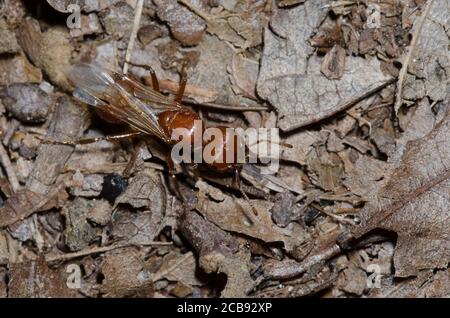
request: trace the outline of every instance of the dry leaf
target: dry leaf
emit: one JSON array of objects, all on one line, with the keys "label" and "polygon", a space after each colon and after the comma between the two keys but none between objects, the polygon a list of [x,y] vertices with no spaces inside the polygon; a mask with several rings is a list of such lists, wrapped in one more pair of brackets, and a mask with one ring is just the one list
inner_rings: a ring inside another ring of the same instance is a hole
[{"label": "dry leaf", "polygon": [[367,205],[360,214],[362,222],[361,226],[354,230],[354,234],[357,238],[375,228],[382,228],[394,231],[398,234],[397,244],[394,257],[395,275],[403,277],[414,275],[421,269],[434,268],[446,268],[450,260],[449,214],[450,208],[450,170],[448,164],[450,156],[450,114],[430,133],[420,140],[408,143],[400,161],[377,195],[375,200]]},{"label": "dry leaf", "polygon": [[134,244],[148,244],[154,241],[155,238],[159,233],[161,229],[162,215],[158,210],[152,211],[139,211],[133,212],[123,209],[119,209],[113,213],[112,230],[112,235],[116,238]]},{"label": "dry leaf", "polygon": [[[252,204],[258,211],[258,216],[254,216],[251,208],[246,200],[234,198],[221,192],[219,189],[213,187],[202,181],[197,181],[196,186],[200,190],[198,194],[198,201],[196,209],[201,213],[209,220],[225,230],[239,233],[268,242],[283,242],[287,251],[294,251],[309,239],[309,235],[306,231],[302,231],[298,228],[295,228],[295,233],[290,233],[290,231],[279,227],[274,224],[272,220],[270,210],[273,206],[273,203],[261,200],[251,200]],[[251,221],[247,218],[251,216]]]},{"label": "dry leaf", "polygon": [[250,275],[251,266],[250,259],[250,253],[247,248],[240,246],[237,240],[228,233],[222,230],[214,224],[205,219],[194,211],[187,211],[181,219],[180,229],[185,237],[199,254],[199,264],[206,273],[223,273],[228,276],[227,283],[221,295],[223,297],[245,297],[250,290],[254,287],[254,283]]},{"label": "dry leaf", "polygon": [[399,75],[397,99],[395,105],[396,114],[402,105],[402,99],[409,100],[413,100],[420,99],[427,96],[434,101],[443,101],[449,92],[450,61],[448,53],[448,47],[449,39],[448,30],[450,27],[450,1],[446,0],[430,0],[423,6],[422,15],[415,20],[413,30],[413,39],[408,51],[403,59],[403,65]]},{"label": "dry leaf", "polygon": [[314,150],[313,145],[321,141],[322,139],[321,135],[317,132],[305,130],[291,135],[287,137],[284,141],[292,146],[292,148],[282,148],[281,158],[285,160],[296,162],[302,165],[306,165],[309,153]]},{"label": "dry leaf", "polygon": [[249,62],[249,61],[244,59],[239,55],[234,55],[231,62],[230,69],[230,80],[233,85],[233,89],[235,93],[251,99],[257,99],[256,94],[256,84],[258,69],[258,64]]},{"label": "dry leaf", "polygon": [[116,206],[120,203],[124,204],[125,202],[135,208],[149,208],[157,214],[161,215],[165,212],[166,198],[166,193],[161,184],[160,176],[151,170],[147,169],[138,173],[129,183],[129,185],[125,191],[116,199],[115,206]]},{"label": "dry leaf", "polygon": [[345,69],[345,64],[346,54],[345,49],[338,45],[336,45],[326,54],[321,66],[321,72],[329,79],[340,79],[342,76]]},{"label": "dry leaf", "polygon": [[[189,84],[213,91],[218,92],[220,96],[213,96],[221,103],[227,103],[229,96],[233,95],[227,72],[227,65],[231,62],[233,55],[232,49],[224,42],[215,37],[206,33],[202,40],[196,48],[200,53],[198,62],[195,68],[195,72],[189,72]],[[207,102],[211,102],[211,97],[203,96],[193,96],[198,103]]]},{"label": "dry leaf", "polygon": [[145,269],[143,260],[135,248],[129,248],[115,250],[105,253],[104,257],[100,265],[101,271],[104,276],[101,287],[106,297],[128,297],[132,296],[143,297],[151,297],[153,294],[153,282],[148,279],[148,274]]},{"label": "dry leaf", "polygon": [[22,53],[12,58],[4,58],[0,59],[0,85],[8,85],[16,83],[40,83],[42,80],[42,74],[40,70],[32,65]]},{"label": "dry leaf", "polygon": [[178,252],[171,252],[164,257],[162,265],[156,273],[152,274],[152,280],[155,281],[161,279],[166,279],[175,282],[179,282],[185,285],[195,286],[199,286],[203,285],[196,275],[196,260],[192,252],[189,252],[185,254],[182,254]]},{"label": "dry leaf", "polygon": [[372,289],[369,297],[384,298],[388,297],[391,298],[448,298],[450,294],[450,269],[445,270],[437,270],[435,273],[431,270],[427,270],[420,272],[418,276],[416,277],[398,282],[389,277],[383,277],[381,289]]},{"label": "dry leaf", "polygon": [[364,155],[360,155],[354,164],[350,165],[346,164],[345,168],[346,172],[346,178],[343,182],[345,186],[349,188],[354,193],[366,199],[372,197],[377,191],[383,183],[382,181],[386,172],[388,164],[383,161],[377,160],[369,156]]},{"label": "dry leaf", "polygon": [[[372,91],[385,85],[389,78],[383,75],[380,69],[380,62],[376,59],[367,59],[356,57],[350,58],[339,81],[326,79],[319,70],[323,60],[313,54],[315,50],[306,42],[312,34],[315,28],[324,18],[327,12],[324,7],[329,1],[319,0],[321,1],[308,1],[288,10],[278,10],[271,22],[271,28],[265,30],[265,42],[257,88],[258,93],[262,98],[266,99],[278,110],[279,126],[282,130],[287,131],[315,122],[330,116],[349,106],[350,103]],[[290,27],[295,24],[295,28]]]},{"label": "dry leaf", "polygon": [[7,238],[5,232],[0,230],[0,265],[3,265],[8,263],[9,259],[9,254],[8,243]]},{"label": "dry leaf", "polygon": [[46,73],[52,83],[66,90],[70,91],[72,87],[67,78],[66,74],[69,69],[72,51],[72,47],[69,41],[69,34],[66,28],[61,27],[48,29],[46,32],[41,32],[39,24],[36,20],[29,18],[20,26],[19,41],[22,47],[32,62]]},{"label": "dry leaf", "polygon": [[200,42],[206,29],[206,25],[203,20],[175,0],[154,0],[154,2],[157,7],[157,13],[159,18],[168,24],[173,36],[182,43],[186,45],[196,45]]},{"label": "dry leaf", "polygon": [[88,221],[88,219],[100,201],[92,202],[92,201],[81,197],[77,197],[73,201],[69,201],[63,208],[61,212],[65,217],[64,242],[70,251],[78,251],[88,246],[95,238],[101,234],[100,228],[95,226]]},{"label": "dry leaf", "polygon": [[55,207],[59,207],[68,199],[68,195],[63,187],[60,185],[51,189],[45,194],[36,193],[28,190],[24,190],[16,193],[7,200],[4,206],[0,208],[0,228],[13,224],[26,218],[34,213],[47,210]]},{"label": "dry leaf", "polygon": [[43,255],[40,255],[36,261],[28,261],[20,263],[11,263],[9,266],[9,272],[8,295],[12,298],[49,298],[54,297],[61,298],[75,297],[77,294],[76,290],[69,289],[66,283],[66,278],[62,271],[64,267],[55,270],[48,267],[48,266]]},{"label": "dry leaf", "polygon": [[[41,144],[39,149],[37,158],[34,165],[34,168],[26,184],[27,188],[32,191],[45,194],[51,187],[59,175],[63,170],[64,166],[70,157],[74,150],[74,146],[63,145]],[[68,97],[61,97],[58,100],[54,113],[46,138],[53,140],[73,140],[79,138],[87,125],[87,112],[86,108],[74,102],[74,100]]]},{"label": "dry leaf", "polygon": [[5,21],[6,20],[0,19],[0,54],[12,54],[17,53],[20,49],[16,38],[14,32],[10,29]]}]

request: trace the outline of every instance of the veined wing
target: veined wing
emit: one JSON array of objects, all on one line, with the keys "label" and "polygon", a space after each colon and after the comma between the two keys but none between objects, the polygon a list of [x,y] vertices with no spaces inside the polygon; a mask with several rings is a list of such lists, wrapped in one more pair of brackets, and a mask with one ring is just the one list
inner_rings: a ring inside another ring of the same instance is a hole
[{"label": "veined wing", "polygon": [[90,64],[76,64],[72,66],[69,78],[77,88],[74,93],[74,96],[86,103],[109,113],[138,130],[148,134],[152,134],[167,142],[170,139],[159,125],[158,114],[163,111],[173,109],[180,109],[181,105],[175,103],[163,95],[146,87],[139,83],[123,75],[114,72],[106,71],[97,66]]}]

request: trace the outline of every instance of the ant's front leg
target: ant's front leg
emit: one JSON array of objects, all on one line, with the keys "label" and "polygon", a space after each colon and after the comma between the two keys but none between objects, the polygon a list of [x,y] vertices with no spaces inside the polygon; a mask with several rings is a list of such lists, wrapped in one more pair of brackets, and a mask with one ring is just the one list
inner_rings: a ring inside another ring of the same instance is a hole
[{"label": "ant's front leg", "polygon": [[152,67],[148,65],[141,64],[137,64],[132,62],[128,62],[128,64],[138,67],[144,68],[146,70],[150,72],[152,82],[152,86],[153,90],[159,93],[160,93],[160,88],[158,79],[156,74]]},{"label": "ant's front leg", "polygon": [[98,137],[88,138],[84,138],[72,141],[68,140],[61,140],[63,141],[56,140],[52,140],[44,139],[40,138],[41,141],[46,144],[73,145],[71,146],[94,143],[105,140],[108,141],[114,141],[124,139],[126,139],[139,136],[143,134],[142,132],[133,132],[124,134],[117,135],[113,135]]},{"label": "ant's front leg", "polygon": [[180,103],[181,103],[185,90],[187,83],[187,77],[186,66],[186,62],[183,62],[180,74],[181,78],[180,76],[179,88],[175,98],[175,102]]}]

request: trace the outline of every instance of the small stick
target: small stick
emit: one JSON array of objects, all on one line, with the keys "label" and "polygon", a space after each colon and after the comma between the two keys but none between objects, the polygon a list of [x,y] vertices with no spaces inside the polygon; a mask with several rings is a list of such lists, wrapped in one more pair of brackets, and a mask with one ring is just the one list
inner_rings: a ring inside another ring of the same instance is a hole
[{"label": "small stick", "polygon": [[394,106],[395,114],[397,115],[402,102],[403,96],[402,98],[403,92],[403,82],[407,72],[409,64],[412,58],[412,55],[416,47],[418,40],[420,37],[423,26],[427,16],[428,16],[431,6],[434,0],[429,0],[424,9],[420,18],[419,24],[415,32],[407,54],[403,62],[402,67],[399,73],[398,77],[398,81],[395,105]]},{"label": "small stick", "polygon": [[202,12],[193,6],[189,1],[183,0],[178,0],[179,3],[185,6],[194,13],[203,19],[207,22],[209,22],[211,19],[208,15],[203,12]]},{"label": "small stick", "polygon": [[[78,166],[66,166],[64,170],[66,172],[74,172],[79,171],[83,173],[96,174],[102,174],[102,173],[106,174],[114,172],[119,172],[123,170],[126,166],[128,162],[120,162],[118,163],[108,163],[100,165],[94,165],[90,167],[89,166],[85,167],[81,166],[77,167]],[[145,162],[143,165],[144,168],[149,168],[154,169],[160,171],[164,171],[166,170],[164,166],[156,163],[150,162]]]},{"label": "small stick", "polygon": [[[122,244],[100,247],[96,247],[81,251],[77,252],[64,254],[60,255],[52,255],[46,256],[46,262],[62,261],[66,261],[72,259],[81,257],[93,254],[101,253],[109,251],[116,249],[134,246],[138,246],[136,244],[132,244],[128,243],[129,244]],[[167,246],[173,244],[170,242],[151,242],[147,244],[143,244],[143,246]]]},{"label": "small stick", "polygon": [[16,131],[19,127],[20,126],[20,122],[15,119],[12,119],[8,128],[5,133],[3,137],[3,144],[6,146],[8,146],[11,139]]},{"label": "small stick", "polygon": [[312,204],[311,206],[321,212],[330,217],[336,221],[342,223],[346,223],[354,226],[357,225],[356,222],[355,222],[344,217],[339,215],[336,215],[327,211],[326,210],[321,208],[320,206],[316,204]]},{"label": "small stick", "polygon": [[135,10],[134,22],[127,49],[125,58],[125,62],[123,68],[123,74],[127,74],[128,70],[128,62],[130,59],[131,55],[135,42],[137,34],[141,19],[143,7],[143,0],[138,0]]},{"label": "small stick", "polygon": [[292,278],[304,273],[310,269],[313,266],[322,262],[324,262],[333,257],[339,254],[342,250],[339,245],[334,244],[317,253],[307,257],[300,263],[296,261],[292,260],[288,260],[274,263],[269,263],[264,266],[263,270],[264,274],[262,275],[257,283],[260,283],[265,280],[286,279]]},{"label": "small stick", "polygon": [[17,192],[20,188],[20,185],[9,157],[7,152],[5,148],[1,142],[0,145],[0,160],[5,170],[13,192]]}]

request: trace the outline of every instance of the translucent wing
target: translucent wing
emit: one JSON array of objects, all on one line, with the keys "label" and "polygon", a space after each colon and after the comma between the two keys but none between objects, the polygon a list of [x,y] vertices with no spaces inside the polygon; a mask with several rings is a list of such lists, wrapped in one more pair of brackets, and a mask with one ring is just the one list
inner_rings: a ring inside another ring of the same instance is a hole
[{"label": "translucent wing", "polygon": [[167,136],[159,124],[158,115],[160,112],[172,109],[177,110],[183,107],[179,104],[175,103],[163,95],[146,87],[139,83],[123,75],[113,72],[104,70],[97,66],[90,64],[76,64],[72,66],[69,77],[72,82],[77,88],[74,93],[75,97],[88,104],[99,108],[104,111],[110,113],[120,120],[128,124],[138,130],[148,134],[152,134],[166,141],[170,140],[170,136]]}]

